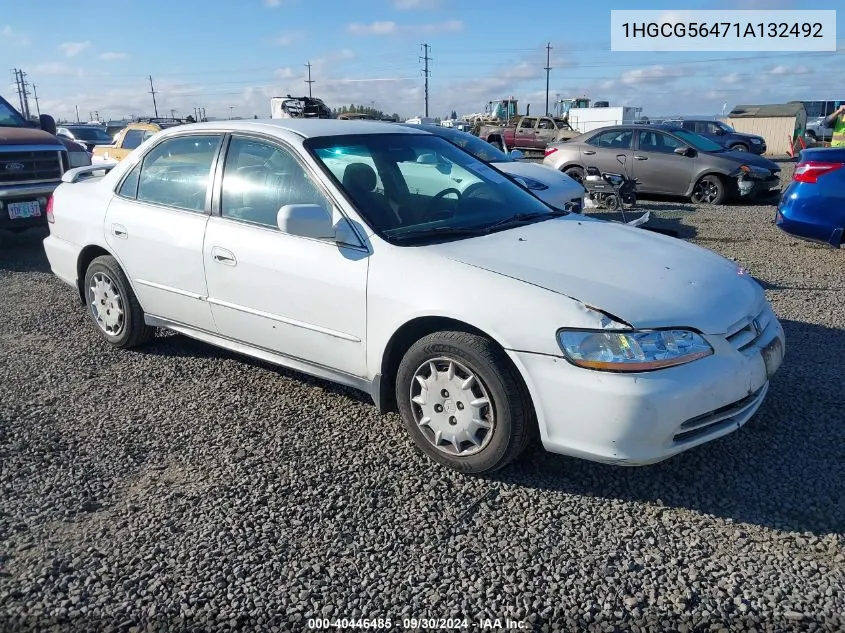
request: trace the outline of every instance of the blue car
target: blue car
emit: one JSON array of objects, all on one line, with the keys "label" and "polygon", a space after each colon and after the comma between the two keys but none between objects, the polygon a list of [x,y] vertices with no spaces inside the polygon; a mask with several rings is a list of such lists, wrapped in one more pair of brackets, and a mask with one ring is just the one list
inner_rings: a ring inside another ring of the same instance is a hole
[{"label": "blue car", "polygon": [[775,224],[786,233],[807,240],[828,244],[836,248],[842,246],[845,227],[845,148],[814,148],[802,150],[796,165],[792,181],[782,194],[776,213]]}]

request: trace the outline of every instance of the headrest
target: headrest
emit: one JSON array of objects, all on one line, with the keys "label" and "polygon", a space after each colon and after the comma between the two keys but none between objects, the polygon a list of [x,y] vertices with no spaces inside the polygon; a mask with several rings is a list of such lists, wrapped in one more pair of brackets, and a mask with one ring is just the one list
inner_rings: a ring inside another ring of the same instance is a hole
[{"label": "headrest", "polygon": [[374,190],[377,185],[377,175],[373,168],[364,163],[351,163],[346,168],[343,177],[343,185],[348,189],[352,189],[361,190],[369,192]]}]

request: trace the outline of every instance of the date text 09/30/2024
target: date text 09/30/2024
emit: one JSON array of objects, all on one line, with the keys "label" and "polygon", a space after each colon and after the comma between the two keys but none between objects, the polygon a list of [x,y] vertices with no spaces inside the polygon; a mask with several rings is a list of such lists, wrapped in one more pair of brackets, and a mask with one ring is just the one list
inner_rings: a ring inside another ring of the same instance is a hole
[{"label": "date text 09/30/2024", "polygon": [[458,618],[419,618],[407,617],[395,619],[396,618],[310,618],[307,622],[308,629],[313,630],[394,630],[398,628],[413,630],[523,630],[529,629],[529,624],[524,621],[507,618],[484,618],[480,619]]}]

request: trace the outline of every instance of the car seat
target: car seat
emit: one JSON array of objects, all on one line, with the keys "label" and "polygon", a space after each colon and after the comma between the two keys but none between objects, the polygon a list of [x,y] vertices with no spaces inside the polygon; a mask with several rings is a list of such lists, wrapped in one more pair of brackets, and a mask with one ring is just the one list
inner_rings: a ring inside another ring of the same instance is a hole
[{"label": "car seat", "polygon": [[365,163],[350,163],[346,168],[343,175],[342,184],[364,216],[370,219],[381,229],[396,227],[400,223],[390,204],[382,193],[375,191],[378,183],[378,179],[375,170]]}]

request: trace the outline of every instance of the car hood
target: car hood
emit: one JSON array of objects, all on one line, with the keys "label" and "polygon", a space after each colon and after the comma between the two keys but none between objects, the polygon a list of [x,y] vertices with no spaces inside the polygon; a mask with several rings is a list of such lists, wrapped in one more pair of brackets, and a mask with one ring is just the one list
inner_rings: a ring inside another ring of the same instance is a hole
[{"label": "car hood", "polygon": [[561,188],[572,191],[572,198],[584,194],[584,188],[573,179],[559,171],[551,167],[540,164],[516,161],[511,162],[498,162],[492,163],[495,167],[508,174],[514,176],[522,176],[536,180],[550,187]]},{"label": "car hood", "polygon": [[0,145],[30,145],[57,146],[61,147],[57,137],[45,131],[35,128],[24,128],[0,127]]},{"label": "car hood", "polygon": [[776,173],[781,170],[780,166],[776,163],[764,157],[748,152],[725,151],[713,153],[714,155],[722,157],[738,163],[764,168]]},{"label": "car hood", "polygon": [[479,237],[432,245],[425,247],[444,257],[568,296],[636,328],[667,327],[687,327],[711,334],[722,334],[737,322],[751,314],[763,295],[762,288],[736,264],[710,251],[681,240],[620,224],[569,215]]}]

